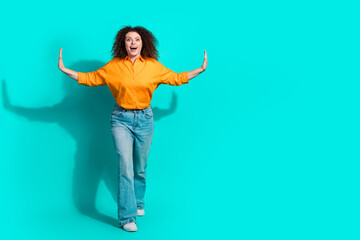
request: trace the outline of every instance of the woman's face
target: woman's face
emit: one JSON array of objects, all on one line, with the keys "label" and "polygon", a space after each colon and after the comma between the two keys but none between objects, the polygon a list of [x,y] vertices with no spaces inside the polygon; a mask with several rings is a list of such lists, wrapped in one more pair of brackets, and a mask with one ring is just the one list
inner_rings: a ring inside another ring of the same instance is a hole
[{"label": "woman's face", "polygon": [[141,36],[136,32],[128,32],[125,36],[125,46],[127,53],[130,58],[138,57],[140,55],[142,47],[142,43]]}]

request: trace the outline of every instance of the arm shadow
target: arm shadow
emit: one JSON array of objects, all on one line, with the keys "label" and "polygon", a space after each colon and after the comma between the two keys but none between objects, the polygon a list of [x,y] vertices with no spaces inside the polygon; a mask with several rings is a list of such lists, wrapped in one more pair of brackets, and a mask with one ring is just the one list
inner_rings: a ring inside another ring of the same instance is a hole
[{"label": "arm shadow", "polygon": [[[117,219],[102,214],[95,206],[96,195],[100,182],[103,181],[111,194],[112,198],[116,203],[117,195],[117,158],[110,129],[110,117],[115,101],[107,86],[95,87],[79,86],[77,82],[71,79],[67,76],[63,75],[62,79],[65,96],[62,101],[52,106],[33,108],[28,108],[12,105],[8,94],[6,81],[2,79],[2,100],[4,109],[14,114],[24,117],[30,121],[36,121],[52,123],[56,123],[70,134],[76,143],[76,150],[74,158],[75,162],[73,173],[73,178],[72,193],[74,204],[80,213],[110,225],[117,226]],[[82,72],[91,72],[105,65],[105,62],[95,61],[80,61],[70,66],[70,69],[76,69]],[[177,105],[177,95],[173,93],[169,109],[153,108],[154,116],[154,120],[157,121],[175,112]]]}]

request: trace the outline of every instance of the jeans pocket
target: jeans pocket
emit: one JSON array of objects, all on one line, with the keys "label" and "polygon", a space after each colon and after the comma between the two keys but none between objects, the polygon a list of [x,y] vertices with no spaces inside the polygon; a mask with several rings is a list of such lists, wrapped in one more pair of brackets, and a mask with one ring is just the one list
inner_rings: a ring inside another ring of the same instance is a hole
[{"label": "jeans pocket", "polygon": [[120,110],[122,109],[114,109],[112,113],[111,117],[121,117],[125,111],[124,109]]},{"label": "jeans pocket", "polygon": [[151,119],[153,117],[153,113],[151,109],[150,109],[146,111],[145,112],[145,116],[147,119]]}]

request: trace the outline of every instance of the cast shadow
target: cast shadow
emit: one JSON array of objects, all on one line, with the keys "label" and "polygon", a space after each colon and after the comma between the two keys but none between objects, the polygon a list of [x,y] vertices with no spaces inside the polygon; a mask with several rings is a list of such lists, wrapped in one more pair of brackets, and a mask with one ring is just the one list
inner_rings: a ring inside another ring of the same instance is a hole
[{"label": "cast shadow", "polygon": [[[107,86],[93,87],[79,86],[78,83],[64,74],[62,80],[64,87],[64,91],[66,95],[61,102],[50,107],[32,108],[27,108],[11,105],[9,98],[5,80],[2,81],[2,90],[3,106],[8,111],[24,117],[31,121],[36,121],[56,123],[69,133],[76,143],[76,150],[74,158],[75,162],[73,174],[73,178],[72,193],[74,204],[80,213],[99,221],[117,227],[118,225],[117,220],[102,213],[95,207],[96,195],[100,182],[104,181],[105,185],[109,191],[116,204],[117,196],[117,158],[110,128],[110,116],[114,106],[115,102]],[[95,61],[80,61],[69,67],[82,72],[91,72],[105,65],[105,62]],[[160,109],[156,107],[153,108],[154,118],[155,121],[174,113],[177,106],[177,95],[173,93],[171,103],[169,109]]]}]

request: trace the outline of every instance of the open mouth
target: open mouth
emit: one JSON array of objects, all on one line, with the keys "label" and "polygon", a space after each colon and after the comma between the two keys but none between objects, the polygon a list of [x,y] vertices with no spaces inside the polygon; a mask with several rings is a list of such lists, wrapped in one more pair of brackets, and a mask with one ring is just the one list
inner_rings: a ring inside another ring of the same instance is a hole
[{"label": "open mouth", "polygon": [[137,50],[137,47],[130,47],[130,51],[133,52]]}]

